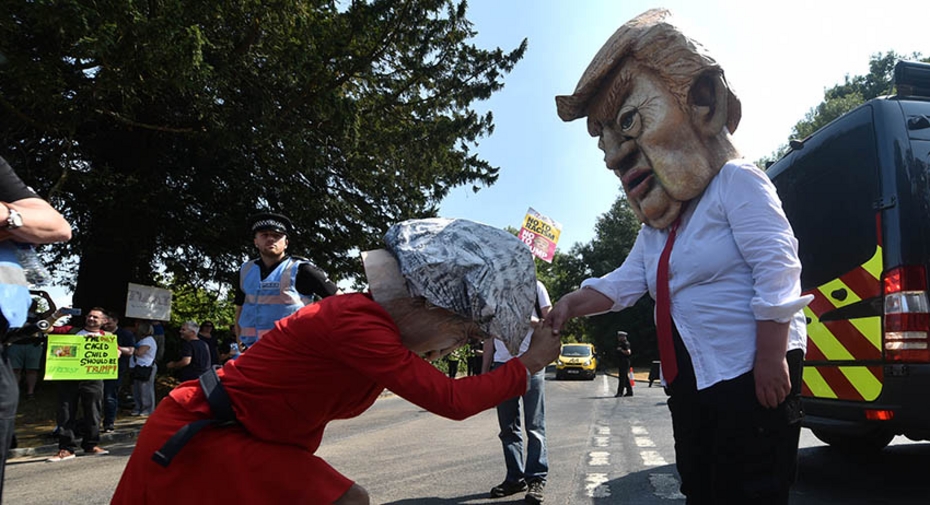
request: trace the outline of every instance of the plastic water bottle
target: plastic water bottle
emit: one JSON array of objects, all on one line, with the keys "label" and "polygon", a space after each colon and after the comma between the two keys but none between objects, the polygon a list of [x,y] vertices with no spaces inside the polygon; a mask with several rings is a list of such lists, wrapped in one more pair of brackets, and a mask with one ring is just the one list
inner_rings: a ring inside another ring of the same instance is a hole
[{"label": "plastic water bottle", "polygon": [[48,285],[51,281],[51,276],[41,260],[35,249],[31,244],[21,243],[17,243],[17,255],[19,263],[24,270],[27,282],[36,287],[40,287]]}]

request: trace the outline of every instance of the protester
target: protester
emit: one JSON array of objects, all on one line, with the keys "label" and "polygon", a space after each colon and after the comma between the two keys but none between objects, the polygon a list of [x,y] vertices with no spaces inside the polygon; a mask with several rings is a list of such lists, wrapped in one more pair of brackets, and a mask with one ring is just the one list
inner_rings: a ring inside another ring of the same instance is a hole
[{"label": "protester", "polygon": [[155,360],[157,353],[157,344],[153,336],[153,329],[151,324],[146,322],[139,322],[136,327],[138,335],[138,340],[135,344],[134,352],[130,363],[134,408],[130,415],[137,416],[146,416],[151,414],[155,406],[155,379],[157,372],[157,364]]},{"label": "protester", "polygon": [[164,326],[160,321],[152,321],[153,332],[152,336],[156,343],[157,347],[157,351],[155,359],[155,363],[163,363],[163,358],[166,346]]},{"label": "protester", "polygon": [[[44,347],[41,331],[36,331],[31,336],[13,342],[7,349],[8,358],[18,385],[25,374],[26,392],[26,399],[34,398]],[[41,318],[36,314],[37,300],[33,299],[26,322],[34,322]]]},{"label": "protester", "polygon": [[656,299],[656,323],[663,381],[667,386],[681,489],[689,504],[787,504],[789,489],[795,478],[800,420],[800,367],[806,343],[803,309],[811,297],[801,297],[797,243],[772,183],[760,169],[740,158],[730,136],[741,120],[740,102],[728,86],[722,70],[697,42],[689,39],[670,23],[668,10],[650,10],[619,28],[593,59],[572,95],[556,97],[559,116],[567,121],[587,116],[588,131],[598,139],[607,167],[618,175],[632,209],[644,224],[621,267],[599,279],[589,279],[557,302],[546,320],[558,331],[568,318],[630,307],[647,291]]},{"label": "protester", "polygon": [[[537,373],[558,355],[559,343],[548,328],[539,328],[528,351],[489,374],[452,380],[424,359],[435,361],[465,343],[469,337],[493,335],[523,335],[529,327],[535,275],[533,258],[524,244],[505,231],[461,220],[427,219],[393,225],[384,239],[389,249],[363,253],[371,294],[356,293],[326,298],[282,320],[238,360],[227,362],[218,374],[206,373],[199,382],[183,383],[161,402],[141,433],[112,501],[116,505],[133,504],[143,500],[153,503],[337,503],[341,505],[370,503],[367,492],[314,455],[329,421],[358,416],[374,403],[384,388],[431,412],[453,419],[463,419],[525,392],[530,375]],[[189,486],[191,473],[222,466],[248,469],[248,478],[227,480],[223,486]],[[211,419],[231,420],[196,433],[186,442],[166,442],[186,424]],[[215,401],[209,407],[203,387]]]},{"label": "protester", "polygon": [[210,352],[211,365],[219,365],[220,363],[218,349],[218,343],[217,339],[213,334],[214,326],[211,321],[205,321],[201,323],[197,336],[197,338],[207,344]]},{"label": "protester", "polygon": [[116,379],[104,380],[104,400],[103,433],[109,433],[115,431],[115,423],[119,406],[119,390],[124,381],[124,377],[128,373],[130,357],[133,355],[136,337],[130,330],[119,326],[119,315],[114,311],[108,311],[106,321],[102,327],[106,331],[116,335],[119,355],[118,362],[118,374]]},{"label": "protester", "polygon": [[[549,469],[546,439],[545,406],[545,369],[533,374],[525,394],[504,401],[496,407],[500,430],[498,436],[502,445],[506,470],[505,479],[498,485],[493,487],[489,493],[492,498],[504,497],[526,490],[525,503],[540,504],[544,499],[544,491]],[[484,371],[495,370],[515,357],[498,339],[486,340]],[[535,316],[542,320],[552,308],[547,288],[537,280],[535,298]],[[534,336],[534,331],[528,331],[522,341],[517,358],[528,349]],[[521,401],[523,413],[521,430]]]},{"label": "protester", "polygon": [[[74,459],[76,450],[76,430],[83,434],[81,445],[87,455],[105,455],[110,452],[99,446],[100,438],[101,408],[103,400],[104,385],[102,380],[57,380],[58,398],[58,410],[57,419],[59,430],[59,452],[46,461],[57,462]],[[98,306],[88,310],[82,327],[67,325],[54,327],[50,333],[71,334],[88,337],[102,336],[106,333],[102,326],[107,320],[106,311]],[[79,421],[77,414],[79,402],[82,408],[83,416]]]},{"label": "protester", "polygon": [[3,494],[4,465],[14,432],[14,425],[19,397],[19,389],[7,356],[10,340],[14,337],[9,331],[24,326],[32,299],[29,293],[29,284],[20,258],[21,250],[17,244],[43,244],[68,241],[71,236],[71,225],[53,208],[22,181],[4,159],[0,157],[0,502]]},{"label": "protester", "polygon": [[194,320],[183,323],[179,330],[181,340],[180,359],[166,363],[167,370],[176,370],[178,378],[182,381],[195,380],[212,366],[208,344],[199,339],[197,333],[199,326]]},{"label": "protester", "polygon": [[241,266],[234,299],[237,343],[242,351],[259,340],[263,334],[273,328],[275,322],[293,313],[312,301],[314,295],[323,298],[338,293],[338,289],[323,271],[304,258],[287,255],[288,237],[294,229],[289,218],[279,214],[262,213],[251,217],[250,221],[254,244],[259,252],[259,258],[248,261]]},{"label": "protester", "polygon": [[235,339],[225,339],[218,347],[219,359],[221,364],[225,364],[226,361],[237,359],[240,355]]}]

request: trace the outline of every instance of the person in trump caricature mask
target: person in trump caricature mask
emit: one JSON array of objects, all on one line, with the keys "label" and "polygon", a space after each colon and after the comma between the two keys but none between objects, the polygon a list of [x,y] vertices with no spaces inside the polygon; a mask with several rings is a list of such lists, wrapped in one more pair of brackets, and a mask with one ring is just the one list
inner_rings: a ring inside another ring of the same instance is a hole
[{"label": "person in trump caricature mask", "polygon": [[667,10],[656,9],[644,13],[621,26],[595,56],[571,95],[555,97],[559,116],[566,122],[586,117],[588,132],[597,139],[607,167],[619,177],[632,209],[644,225],[622,266],[602,277],[584,280],[580,289],[561,297],[545,320],[557,332],[568,318],[629,308],[647,292],[656,300],[656,334],[672,419],[681,489],[689,504],[786,503],[795,476],[800,419],[800,369],[807,341],[802,309],[811,299],[800,294],[800,266],[797,243],[771,181],[749,161],[741,160],[731,138],[741,119],[741,104],[725,80],[723,71],[701,46],[675,27]]}]

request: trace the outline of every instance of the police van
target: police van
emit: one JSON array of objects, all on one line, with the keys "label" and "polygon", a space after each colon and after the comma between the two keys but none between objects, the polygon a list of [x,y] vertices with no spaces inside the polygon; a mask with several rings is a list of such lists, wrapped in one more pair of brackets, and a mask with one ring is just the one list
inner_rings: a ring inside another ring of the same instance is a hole
[{"label": "police van", "polygon": [[767,173],[773,181],[799,242],[802,290],[815,298],[805,310],[809,339],[803,374],[802,395],[805,414],[803,423],[821,440],[833,446],[859,451],[880,450],[897,434],[916,440],[930,440],[930,320],[928,298],[930,259],[930,64],[901,61],[893,69],[897,95],[872,99],[830,123],[802,141],[793,141],[789,153],[768,168]]}]

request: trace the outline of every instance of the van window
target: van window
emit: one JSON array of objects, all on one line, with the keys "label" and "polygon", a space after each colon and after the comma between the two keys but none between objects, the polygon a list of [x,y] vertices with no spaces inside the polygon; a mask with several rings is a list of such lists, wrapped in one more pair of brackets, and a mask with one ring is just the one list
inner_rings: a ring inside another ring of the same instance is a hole
[{"label": "van window", "polygon": [[877,246],[876,227],[876,211],[873,206],[880,194],[877,157],[873,128],[871,107],[863,106],[817,133],[806,141],[803,149],[792,153],[793,160],[788,168],[776,176],[774,181],[788,218],[799,241],[799,255],[804,268],[801,276],[802,290],[808,290],[836,278],[869,260],[874,254]]},{"label": "van window", "polygon": [[579,345],[564,345],[562,349],[561,355],[567,357],[588,357],[592,355],[590,346]]}]

